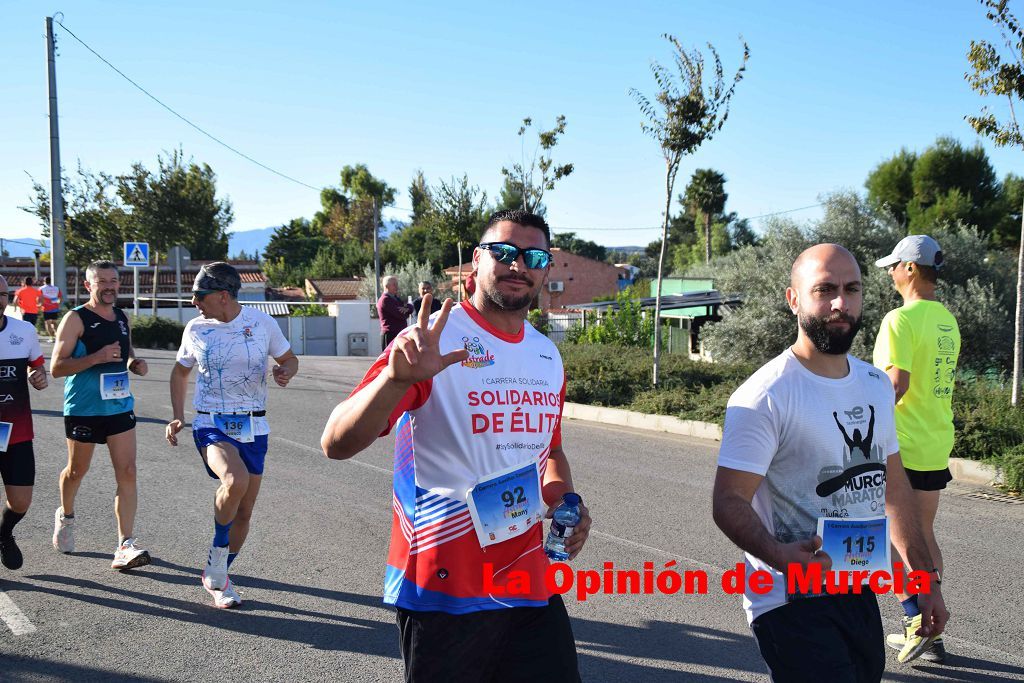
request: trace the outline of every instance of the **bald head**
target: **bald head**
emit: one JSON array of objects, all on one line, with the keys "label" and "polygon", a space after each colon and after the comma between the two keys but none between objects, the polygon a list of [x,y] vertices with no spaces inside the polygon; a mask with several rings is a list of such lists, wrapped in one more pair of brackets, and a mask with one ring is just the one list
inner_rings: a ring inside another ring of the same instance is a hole
[{"label": "bald head", "polygon": [[846,248],[838,244],[830,243],[823,243],[807,248],[797,257],[792,266],[790,286],[799,290],[809,276],[818,275],[823,271],[831,271],[836,266],[852,267],[856,272],[858,281],[860,276],[860,270],[855,258]]},{"label": "bald head", "polygon": [[860,326],[863,299],[861,273],[855,258],[847,249],[837,244],[818,244],[803,251],[794,262],[791,272],[791,284],[785,295],[792,312],[798,316],[799,335],[797,344],[809,352],[813,349],[822,354],[839,355],[847,353]]}]

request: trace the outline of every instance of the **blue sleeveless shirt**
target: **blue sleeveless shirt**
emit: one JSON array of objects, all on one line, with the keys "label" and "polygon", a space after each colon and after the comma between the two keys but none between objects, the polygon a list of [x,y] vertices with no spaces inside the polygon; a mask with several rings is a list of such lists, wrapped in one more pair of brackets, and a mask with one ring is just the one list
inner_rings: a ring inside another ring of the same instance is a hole
[{"label": "blue sleeveless shirt", "polygon": [[79,358],[89,355],[114,342],[120,343],[120,360],[97,365],[65,378],[64,391],[64,416],[98,416],[113,415],[133,410],[134,400],[130,394],[124,398],[103,398],[101,391],[102,376],[123,373],[127,376],[127,361],[130,348],[128,317],[118,308],[114,308],[115,320],[107,320],[82,305],[73,309],[81,318],[84,330],[73,351],[71,358]]}]

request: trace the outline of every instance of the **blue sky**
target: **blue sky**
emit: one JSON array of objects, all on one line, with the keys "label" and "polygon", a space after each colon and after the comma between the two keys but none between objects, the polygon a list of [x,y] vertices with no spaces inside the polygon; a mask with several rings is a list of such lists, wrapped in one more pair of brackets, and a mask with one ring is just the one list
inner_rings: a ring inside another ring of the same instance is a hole
[{"label": "blue sky", "polygon": [[[62,7],[66,27],[163,101],[223,140],[273,168],[317,187],[337,183],[341,166],[361,162],[400,190],[398,206],[409,207],[407,187],[417,168],[432,182],[465,173],[493,197],[501,185],[501,167],[520,158],[519,122],[525,115],[546,126],[564,113],[569,128],[555,152],[556,161],[575,163],[576,171],[545,198],[551,224],[607,245],[645,244],[658,236],[665,167],[657,145],[640,132],[641,115],[627,92],[631,86],[653,94],[650,60],[670,61],[671,51],[660,35],[671,31],[687,45],[715,44],[730,74],[739,63],[741,33],[753,53],[724,130],[682,164],[677,193],[695,168],[709,166],[726,173],[729,209],[749,217],[816,204],[820,195],[838,189],[861,189],[868,170],[903,146],[920,150],[944,134],[971,144],[978,138],[962,118],[982,105],[963,79],[969,41],[995,37],[979,4],[968,0],[845,3],[668,1],[531,3],[411,2],[180,2],[170,3],[67,2]],[[254,166],[191,129],[133,88],[58,27],[58,82],[63,166],[123,173],[135,160],[155,168],[158,153],[181,146],[186,154],[212,166],[236,213],[232,230],[263,228],[316,212],[319,194]],[[0,113],[0,237],[39,235],[34,218],[18,210],[31,192],[27,173],[46,183],[49,176],[43,9],[35,3],[6,3],[0,24],[4,101]],[[984,141],[999,176],[1024,168],[1024,151],[996,150]],[[790,214],[799,220],[819,215],[812,209]]]}]

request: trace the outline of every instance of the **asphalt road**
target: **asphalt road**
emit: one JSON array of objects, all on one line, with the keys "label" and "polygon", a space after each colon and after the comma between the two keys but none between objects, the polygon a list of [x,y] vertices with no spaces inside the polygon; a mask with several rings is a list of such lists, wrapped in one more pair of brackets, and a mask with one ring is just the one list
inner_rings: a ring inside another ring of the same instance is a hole
[{"label": "asphalt road", "polygon": [[[180,681],[197,679],[400,681],[401,668],[393,613],[379,599],[391,520],[391,437],[382,440],[350,462],[330,462],[319,453],[318,438],[329,411],[350,390],[368,365],[361,359],[301,358],[299,375],[287,389],[272,388],[270,397],[271,451],[249,541],[232,572],[245,603],[240,610],[214,610],[198,580],[211,536],[213,486],[187,436],[176,450],[163,441],[163,427],[170,414],[167,381],[174,355],[149,351],[150,375],[132,380],[138,403],[140,510],[137,534],[156,559],[151,567],[121,574],[108,568],[116,537],[112,506],[114,482],[105,450],[99,450],[77,500],[77,553],[61,556],[50,545],[58,473],[66,460],[58,385],[34,394],[38,472],[35,502],[16,533],[26,559],[20,571],[0,573],[0,679],[7,681],[106,680]],[[711,586],[708,595],[594,595],[583,603],[567,595],[585,681],[768,680],[736,596],[725,595],[717,586],[722,573],[741,557],[711,522],[709,497],[717,445],[711,442],[568,421],[562,431],[577,483],[595,517],[594,532],[577,567],[640,569],[645,561],[707,571]],[[1024,628],[1017,613],[1024,593],[1022,528],[1024,505],[976,497],[981,490],[954,485],[943,497],[938,524],[948,563],[944,590],[953,618],[945,641],[952,656],[950,665],[901,666],[890,655],[886,681],[1024,679]],[[899,608],[891,598],[881,601],[887,628],[896,631]]]}]

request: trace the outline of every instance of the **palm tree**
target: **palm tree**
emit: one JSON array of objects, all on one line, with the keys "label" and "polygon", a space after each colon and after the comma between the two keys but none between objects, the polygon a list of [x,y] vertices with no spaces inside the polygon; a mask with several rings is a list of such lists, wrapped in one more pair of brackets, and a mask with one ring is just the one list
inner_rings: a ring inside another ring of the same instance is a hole
[{"label": "palm tree", "polygon": [[712,169],[696,169],[685,191],[684,202],[693,214],[703,216],[705,244],[705,262],[710,263],[712,254],[711,217],[723,213],[728,196],[724,189],[726,179],[723,174]]}]

